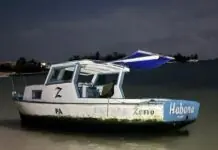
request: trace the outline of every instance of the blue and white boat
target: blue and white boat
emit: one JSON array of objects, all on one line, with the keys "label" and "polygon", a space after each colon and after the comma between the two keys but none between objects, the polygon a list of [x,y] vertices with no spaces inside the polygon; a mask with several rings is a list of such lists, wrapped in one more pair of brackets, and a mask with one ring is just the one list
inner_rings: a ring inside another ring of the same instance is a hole
[{"label": "blue and white boat", "polygon": [[[124,77],[132,68],[145,69],[155,68],[166,63],[173,58],[156,54],[152,54],[147,56],[141,55],[145,52],[138,51],[130,56],[123,59],[111,62],[106,62],[90,60],[79,60],[51,65],[44,84],[38,85],[30,85],[26,86],[23,95],[18,95],[16,91],[12,91],[13,100],[16,105],[19,112],[22,123],[32,123],[37,124],[40,122],[45,123],[48,122],[44,120],[55,121],[54,124],[64,121],[75,121],[81,123],[88,123],[106,125],[136,125],[163,128],[174,128],[178,129],[194,122],[198,117],[200,105],[197,101],[160,98],[150,98],[132,99],[126,98],[122,88]],[[108,76],[113,76],[114,80],[108,81],[103,79]]]}]

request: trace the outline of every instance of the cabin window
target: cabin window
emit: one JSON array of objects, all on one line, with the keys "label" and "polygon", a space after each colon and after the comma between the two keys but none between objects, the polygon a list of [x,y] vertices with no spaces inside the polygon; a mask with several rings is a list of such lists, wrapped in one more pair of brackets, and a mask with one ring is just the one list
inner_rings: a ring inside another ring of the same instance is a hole
[{"label": "cabin window", "polygon": [[32,90],[32,99],[41,99],[42,90]]},{"label": "cabin window", "polygon": [[54,69],[52,73],[52,75],[49,82],[56,81],[57,81],[58,76],[60,72],[60,70],[56,69]]},{"label": "cabin window", "polygon": [[78,82],[85,83],[90,83],[91,82],[94,75],[89,75],[87,76],[83,75],[79,75],[78,80]]},{"label": "cabin window", "polygon": [[102,85],[110,83],[114,81],[115,81],[116,84],[118,77],[119,74],[105,74],[103,75],[99,75],[95,85]]},{"label": "cabin window", "polygon": [[68,83],[72,82],[73,73],[75,72],[71,71],[65,70],[65,68],[62,69],[54,69],[52,72],[52,74],[50,80],[46,83],[49,84],[57,84],[64,83]]},{"label": "cabin window", "polygon": [[72,81],[73,73],[74,72],[65,70],[63,76],[62,77],[62,81],[67,82],[71,82]]}]

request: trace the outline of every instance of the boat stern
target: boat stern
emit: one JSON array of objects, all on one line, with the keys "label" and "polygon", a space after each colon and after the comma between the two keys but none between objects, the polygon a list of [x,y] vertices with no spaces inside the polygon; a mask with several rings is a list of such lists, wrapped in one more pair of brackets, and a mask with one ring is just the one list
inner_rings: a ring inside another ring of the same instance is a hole
[{"label": "boat stern", "polygon": [[195,101],[181,100],[169,100],[171,101],[166,101],[164,104],[164,117],[163,115],[164,122],[194,122],[198,117],[199,113],[200,103]]}]

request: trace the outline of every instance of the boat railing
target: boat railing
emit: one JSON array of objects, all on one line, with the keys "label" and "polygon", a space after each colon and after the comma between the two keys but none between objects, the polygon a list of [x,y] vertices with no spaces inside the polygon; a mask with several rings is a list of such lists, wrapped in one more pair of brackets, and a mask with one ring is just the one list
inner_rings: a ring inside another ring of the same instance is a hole
[{"label": "boat railing", "polygon": [[[15,76],[17,76],[17,74],[11,74],[10,76],[12,88],[12,94],[11,92],[12,96],[12,99],[15,100],[21,100],[23,98],[23,94],[22,94],[19,92],[18,91],[16,88],[15,83]],[[27,82],[24,76],[22,76],[23,84],[24,82],[24,88],[27,84]]]}]

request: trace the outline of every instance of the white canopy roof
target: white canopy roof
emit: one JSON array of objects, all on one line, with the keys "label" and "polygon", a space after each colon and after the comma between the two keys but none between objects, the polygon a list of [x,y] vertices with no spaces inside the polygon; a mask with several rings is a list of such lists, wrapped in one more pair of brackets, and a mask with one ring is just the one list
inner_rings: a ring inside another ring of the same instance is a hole
[{"label": "white canopy roof", "polygon": [[67,63],[54,64],[50,67],[53,68],[65,68],[65,70],[72,71],[74,71],[76,64],[80,64],[81,67],[80,74],[84,75],[97,74],[106,74],[119,73],[120,71],[129,72],[130,70],[129,68],[121,65],[117,65],[112,63],[103,62],[99,61],[83,60],[77,60],[79,61],[65,62]]}]

